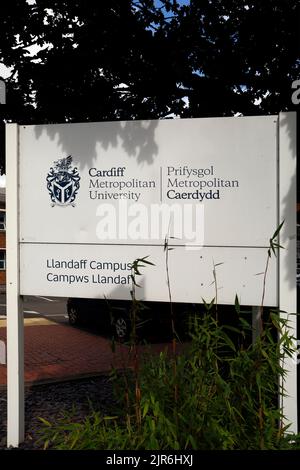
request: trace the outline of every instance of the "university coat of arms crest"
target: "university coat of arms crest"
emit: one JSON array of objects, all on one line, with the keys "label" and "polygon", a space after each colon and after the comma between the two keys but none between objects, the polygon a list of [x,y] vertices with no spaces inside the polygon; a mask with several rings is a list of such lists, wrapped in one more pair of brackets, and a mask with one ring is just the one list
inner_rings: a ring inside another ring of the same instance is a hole
[{"label": "university coat of arms crest", "polygon": [[51,167],[46,179],[47,181],[47,187],[52,202],[52,206],[58,205],[61,206],[66,206],[70,205],[75,206],[74,202],[80,186],[80,176],[77,168],[72,168],[72,155],[54,162],[54,167]]}]

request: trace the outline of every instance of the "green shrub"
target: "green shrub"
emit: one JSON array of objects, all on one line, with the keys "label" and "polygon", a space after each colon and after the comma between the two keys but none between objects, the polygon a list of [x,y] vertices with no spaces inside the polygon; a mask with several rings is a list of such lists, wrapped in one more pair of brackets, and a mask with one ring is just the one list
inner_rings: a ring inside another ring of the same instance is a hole
[{"label": "green shrub", "polygon": [[213,270],[216,294],[215,298],[210,304],[204,303],[204,312],[190,315],[190,341],[178,349],[178,338],[173,317],[171,286],[168,267],[169,248],[167,237],[165,242],[166,268],[170,308],[170,324],[173,335],[172,350],[154,354],[150,350],[141,357],[137,344],[136,327],[141,306],[135,295],[140,268],[151,263],[145,258],[135,260],[132,264],[132,322],[133,328],[129,343],[129,352],[133,360],[133,369],[119,373],[113,369],[111,374],[116,396],[120,399],[114,416],[106,417],[92,411],[83,423],[74,423],[70,415],[52,424],[43,420],[41,438],[45,446],[60,449],[168,450],[187,449],[212,450],[245,449],[294,449],[300,447],[300,436],[288,436],[288,429],[283,427],[284,417],[279,402],[285,392],[282,385],[286,372],[283,367],[284,357],[292,355],[294,338],[290,335],[287,320],[281,318],[280,311],[263,310],[263,304],[269,260],[279,247],[276,241],[282,223],[271,238],[263,280],[263,291],[259,322],[259,334],[254,342],[250,341],[252,329],[236,298],[233,313],[238,320],[236,328],[223,323],[217,304],[217,290],[216,263]]},{"label": "green shrub", "polygon": [[[269,321],[265,322],[263,334],[246,349],[241,342],[238,346],[231,340],[226,326],[220,326],[210,309],[204,315],[194,316],[191,329],[191,341],[179,355],[165,351],[156,356],[149,351],[146,355],[139,357],[138,390],[134,371],[125,375],[115,372],[111,374],[117,394],[120,398],[120,386],[124,390],[114,416],[105,418],[92,410],[83,423],[72,423],[72,416],[64,417],[56,423],[44,422],[41,432],[43,440],[47,446],[59,449],[157,449],[161,450],[174,449],[271,449],[288,448],[298,444],[289,443],[290,439],[284,437],[284,429],[279,427],[283,417],[282,412],[278,406],[278,377],[284,374],[281,364],[283,346],[289,348],[290,339],[286,331],[286,322],[279,319],[278,313],[270,312]],[[247,325],[243,319],[243,327],[234,331],[242,336]],[[281,346],[274,336],[274,330],[281,334]]]}]

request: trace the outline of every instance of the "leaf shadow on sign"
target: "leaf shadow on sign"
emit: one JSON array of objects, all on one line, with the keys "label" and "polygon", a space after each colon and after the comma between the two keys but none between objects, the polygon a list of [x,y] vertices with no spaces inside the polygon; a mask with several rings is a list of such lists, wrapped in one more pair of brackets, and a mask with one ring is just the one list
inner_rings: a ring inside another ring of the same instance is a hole
[{"label": "leaf shadow on sign", "polygon": [[[290,233],[289,229],[288,229],[290,222],[293,226],[296,215],[296,205],[291,208],[291,204],[294,204],[294,195],[296,190],[297,178],[296,171],[290,180],[289,187],[282,201],[283,205],[281,220],[279,222],[285,221],[280,234],[280,243],[286,251],[285,256],[286,268],[286,276],[285,280],[287,281],[290,288],[294,287],[296,273],[295,273],[293,268],[296,262],[293,251],[289,249],[290,245],[297,237],[297,233]],[[299,147],[297,148],[296,142],[300,135],[300,124],[298,118],[296,137],[294,135],[294,126],[286,113],[280,121],[280,132],[286,133],[289,143],[289,151],[295,159],[298,159],[299,151]],[[281,155],[283,166],[285,155]]]},{"label": "leaf shadow on sign", "polygon": [[101,155],[105,152],[114,149],[118,149],[118,155],[122,156],[122,152],[128,157],[136,159],[137,163],[141,165],[146,164],[150,165],[154,163],[155,158],[158,153],[158,146],[155,140],[155,131],[159,121],[152,120],[150,121],[128,121],[92,123],[55,124],[47,125],[35,125],[34,130],[38,140],[46,134],[48,138],[57,147],[59,154],[53,155],[53,160],[71,155],[78,166],[82,169],[86,166],[88,168],[94,165],[97,157],[101,159]]},{"label": "leaf shadow on sign", "polygon": [[[105,296],[99,294],[99,299],[104,299],[105,297],[109,303],[110,299],[123,301],[123,300],[127,301],[131,301],[131,285],[126,284],[120,285],[115,285],[110,294]],[[143,275],[143,278],[138,280],[139,286],[136,290],[136,295],[137,299],[141,300],[144,298],[145,292],[145,284],[144,286],[145,279]]]}]

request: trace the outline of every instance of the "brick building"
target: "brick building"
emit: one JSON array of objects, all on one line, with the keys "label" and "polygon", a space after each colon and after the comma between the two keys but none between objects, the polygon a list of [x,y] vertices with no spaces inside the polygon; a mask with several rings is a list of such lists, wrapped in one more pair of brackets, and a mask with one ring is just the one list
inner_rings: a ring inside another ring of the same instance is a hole
[{"label": "brick building", "polygon": [[5,195],[5,188],[0,188],[0,293],[5,292],[6,288],[6,229],[5,218],[6,214]]}]

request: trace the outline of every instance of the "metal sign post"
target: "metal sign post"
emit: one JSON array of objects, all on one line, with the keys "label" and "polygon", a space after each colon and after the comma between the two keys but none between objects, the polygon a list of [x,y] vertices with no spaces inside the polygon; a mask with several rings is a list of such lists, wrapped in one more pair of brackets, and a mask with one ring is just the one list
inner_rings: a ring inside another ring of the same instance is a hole
[{"label": "metal sign post", "polygon": [[7,446],[17,447],[24,439],[24,326],[22,302],[20,296],[19,241],[19,190],[18,157],[19,148],[18,141],[18,126],[15,124],[10,124],[6,126],[6,171],[7,179],[6,202],[6,230],[7,276],[7,405]]},{"label": "metal sign post", "polygon": [[279,307],[281,311],[281,318],[288,320],[289,330],[290,335],[294,337],[294,354],[290,357],[284,356],[283,367],[287,370],[287,374],[281,386],[285,389],[286,396],[283,396],[281,405],[285,415],[286,419],[284,424],[292,424],[287,431],[297,433],[298,428],[297,421],[297,316],[296,261],[297,255],[296,251],[297,235],[296,212],[296,173],[296,113],[280,113],[278,126],[279,148],[279,160],[278,164],[279,186],[279,221],[284,223],[279,238],[280,243],[284,248],[279,250],[278,276],[279,280],[279,287],[278,291],[279,299]]}]

